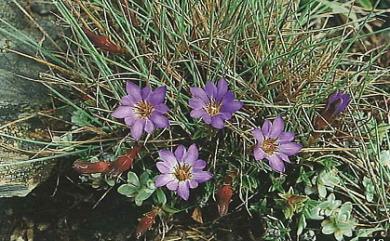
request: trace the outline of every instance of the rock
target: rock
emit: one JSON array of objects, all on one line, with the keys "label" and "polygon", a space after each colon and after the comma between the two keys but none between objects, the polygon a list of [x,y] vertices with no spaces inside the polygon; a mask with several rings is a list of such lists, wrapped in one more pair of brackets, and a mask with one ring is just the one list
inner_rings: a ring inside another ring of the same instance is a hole
[{"label": "rock", "polygon": [[33,1],[30,6],[31,11],[42,16],[47,16],[51,14],[55,9],[54,5],[53,4],[48,2],[49,1],[44,1],[40,0],[42,1]]},{"label": "rock", "polygon": [[[8,23],[29,37],[38,40],[42,39],[43,35],[34,25],[12,1],[0,1],[0,30],[5,30],[0,32],[0,150],[0,197],[25,196],[41,182],[45,180],[50,174],[55,162],[45,161],[32,163],[30,162],[22,163],[32,157],[18,150],[28,151],[30,153],[38,152],[40,147],[19,140],[22,139],[33,139],[30,134],[40,128],[44,130],[46,126],[34,124],[30,118],[25,121],[18,121],[24,117],[36,113],[38,110],[47,108],[50,102],[49,93],[45,87],[38,83],[27,79],[22,76],[32,79],[38,79],[41,72],[48,71],[45,67],[32,60],[28,59],[8,50],[9,49],[15,49],[21,52],[33,55],[39,51],[17,41],[7,33],[13,33],[12,27],[7,24]],[[43,22],[49,31],[49,34],[55,32],[56,27],[52,15],[35,20],[39,23]],[[43,1],[39,6],[35,5],[34,9],[41,15],[46,15],[46,11],[51,11],[43,7]],[[17,1],[22,5],[27,8],[27,1]],[[43,40],[44,47],[49,44],[47,40]]]},{"label": "rock", "polygon": [[[29,156],[25,155],[15,152],[0,150],[0,197],[25,196],[33,190],[40,182],[44,180],[49,176],[52,169],[53,165],[45,162],[23,163],[23,161],[28,160]],[[8,166],[7,164],[12,164]]]}]

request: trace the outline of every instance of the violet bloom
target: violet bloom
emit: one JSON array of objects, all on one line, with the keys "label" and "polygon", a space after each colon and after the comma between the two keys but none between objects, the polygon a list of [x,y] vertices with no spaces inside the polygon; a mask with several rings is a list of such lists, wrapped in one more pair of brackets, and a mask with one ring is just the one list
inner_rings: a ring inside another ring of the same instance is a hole
[{"label": "violet bloom", "polygon": [[317,129],[322,129],[326,128],[328,124],[332,123],[335,119],[341,112],[345,111],[351,100],[351,98],[348,94],[340,92],[335,92],[329,96],[327,101],[326,106],[321,112],[321,115],[316,117],[314,121],[314,127]]},{"label": "violet bloom", "polygon": [[187,151],[183,145],[179,145],[173,154],[170,150],[159,150],[159,157],[162,161],[156,163],[157,168],[162,174],[156,177],[155,183],[156,187],[167,186],[168,190],[175,191],[183,200],[188,200],[189,196],[189,190],[197,187],[199,183],[206,182],[212,178],[212,173],[202,170],[206,167],[206,163],[204,160],[198,159],[198,147],[194,144],[189,147]]},{"label": "violet bloom", "polygon": [[193,109],[190,114],[194,118],[199,118],[203,119],[205,123],[210,124],[215,128],[220,129],[224,128],[224,121],[228,120],[232,117],[233,113],[239,110],[243,106],[242,102],[236,100],[234,95],[228,88],[228,84],[225,79],[221,79],[218,83],[217,86],[211,82],[207,82],[204,89],[197,87],[191,87],[192,98],[189,101],[189,106]]},{"label": "violet bloom", "polygon": [[256,160],[261,160],[265,158],[269,161],[269,165],[270,165],[272,169],[278,172],[285,172],[285,167],[284,162],[289,162],[289,156],[295,155],[301,150],[302,146],[294,142],[293,141],[295,136],[293,132],[284,132],[284,122],[281,117],[277,117],[273,122],[266,120],[263,124],[262,128],[257,128],[253,130],[253,135],[256,141],[256,145],[254,149],[254,156]]},{"label": "violet bloom", "polygon": [[127,82],[126,87],[127,95],[122,98],[119,106],[112,114],[113,117],[120,118],[124,118],[125,123],[131,130],[131,135],[135,140],[139,140],[142,135],[144,130],[148,133],[152,133],[157,128],[165,128],[169,126],[169,122],[166,116],[163,115],[170,110],[164,102],[166,91],[166,87],[161,87],[157,88],[153,91],[150,87],[141,88],[131,82]]},{"label": "violet bloom", "polygon": [[348,94],[340,92],[335,92],[328,97],[327,104],[325,110],[326,111],[331,111],[333,115],[336,115],[344,111],[347,107],[351,100],[350,96]]}]

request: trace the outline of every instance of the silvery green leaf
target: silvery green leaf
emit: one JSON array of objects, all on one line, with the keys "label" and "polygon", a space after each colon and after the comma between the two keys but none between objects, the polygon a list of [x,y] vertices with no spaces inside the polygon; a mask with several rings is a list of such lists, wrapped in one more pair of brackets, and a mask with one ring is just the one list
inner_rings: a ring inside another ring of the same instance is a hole
[{"label": "silvery green leaf", "polygon": [[138,189],[131,185],[127,184],[125,184],[121,185],[118,189],[118,193],[119,193],[128,197],[132,197],[136,196]]},{"label": "silvery green leaf", "polygon": [[298,223],[297,236],[301,235],[303,231],[303,230],[307,225],[305,215],[301,215]]},{"label": "silvery green leaf", "polygon": [[380,163],[384,166],[390,168],[390,150],[383,150],[382,152],[381,150],[380,157]]},{"label": "silvery green leaf", "polygon": [[144,188],[146,189],[141,189],[138,193],[135,198],[135,200],[141,200],[143,201],[149,198],[154,192],[154,190],[148,189]]},{"label": "silvery green leaf", "polygon": [[329,220],[325,220],[321,223],[322,229],[322,233],[325,234],[331,234],[335,232],[336,230],[336,228],[333,223]]},{"label": "silvery green leaf", "polygon": [[318,207],[315,207],[311,209],[306,213],[306,217],[313,220],[321,220],[325,218],[321,215],[320,214],[320,210],[322,210]]},{"label": "silvery green leaf", "polygon": [[140,182],[142,186],[146,186],[148,181],[149,181],[149,175],[148,171],[146,171],[142,173],[140,177]]},{"label": "silvery green leaf", "polygon": [[320,185],[320,183],[317,187],[319,195],[321,198],[325,198],[327,194],[327,191],[325,186],[324,185]]},{"label": "silvery green leaf", "polygon": [[133,172],[128,172],[127,176],[127,180],[128,184],[129,184],[135,187],[140,188],[140,182],[138,176]]},{"label": "silvery green leaf", "polygon": [[167,201],[166,195],[165,194],[163,190],[161,189],[157,189],[155,193],[155,203],[162,205],[165,205]]},{"label": "silvery green leaf", "polygon": [[368,202],[372,202],[374,198],[375,188],[375,187],[371,179],[366,177],[364,177],[363,180],[363,185],[365,188],[365,195]]}]

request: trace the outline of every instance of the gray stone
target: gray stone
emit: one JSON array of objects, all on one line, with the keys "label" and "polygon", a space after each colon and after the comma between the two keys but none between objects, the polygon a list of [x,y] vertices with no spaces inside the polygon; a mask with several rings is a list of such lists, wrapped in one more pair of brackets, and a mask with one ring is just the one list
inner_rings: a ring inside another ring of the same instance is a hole
[{"label": "gray stone", "polygon": [[[25,196],[41,182],[48,177],[53,167],[52,162],[24,162],[32,157],[17,151],[21,149],[31,151],[29,152],[39,151],[38,147],[18,140],[18,138],[25,139],[33,139],[29,134],[39,128],[29,120],[25,121],[16,121],[25,116],[35,113],[41,109],[47,108],[50,100],[47,89],[39,83],[27,79],[38,79],[41,72],[47,71],[47,69],[32,60],[25,58],[7,49],[15,49],[21,52],[30,54],[34,56],[38,51],[18,41],[7,33],[13,33],[12,27],[7,24],[8,23],[26,35],[39,41],[43,35],[13,2],[8,0],[0,0],[0,29],[5,30],[0,36],[0,154],[0,197],[21,196]],[[35,19],[39,23],[44,23],[49,33],[53,33],[57,30],[52,16],[46,16]],[[51,11],[40,5],[35,5],[35,10],[42,15],[47,15],[45,11]],[[17,1],[28,9],[27,3],[30,1]],[[49,45],[47,39],[43,43],[44,47]],[[16,138],[10,138],[6,136],[18,137]],[[42,126],[40,128],[44,129],[46,127]]]}]

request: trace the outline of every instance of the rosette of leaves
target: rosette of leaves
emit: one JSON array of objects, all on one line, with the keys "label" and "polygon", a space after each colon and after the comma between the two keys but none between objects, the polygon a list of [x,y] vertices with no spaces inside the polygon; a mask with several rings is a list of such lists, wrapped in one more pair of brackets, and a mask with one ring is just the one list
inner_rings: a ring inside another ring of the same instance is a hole
[{"label": "rosette of leaves", "polygon": [[146,200],[155,192],[156,188],[153,180],[150,176],[149,172],[145,171],[138,177],[136,173],[132,172],[128,172],[127,177],[127,183],[121,185],[118,189],[119,193],[128,197],[133,198],[137,206],[141,206],[144,200],[145,201]]},{"label": "rosette of leaves", "polygon": [[355,229],[356,223],[355,219],[352,216],[352,204],[349,202],[343,204],[340,208],[333,212],[329,219],[324,220],[321,224],[322,228],[322,233],[327,234],[333,234],[335,238],[339,241],[343,240],[343,236],[351,237],[354,229]]},{"label": "rosette of leaves", "polygon": [[325,198],[327,195],[327,189],[333,190],[334,186],[335,186],[340,183],[340,180],[337,174],[337,170],[336,169],[333,169],[329,170],[325,170],[320,173],[317,178],[317,187],[319,195],[321,198]]},{"label": "rosette of leaves", "polygon": [[333,193],[329,195],[326,201],[321,202],[318,206],[321,210],[324,215],[329,217],[330,216],[339,208],[342,202],[340,200],[336,200],[335,197],[335,195]]}]

